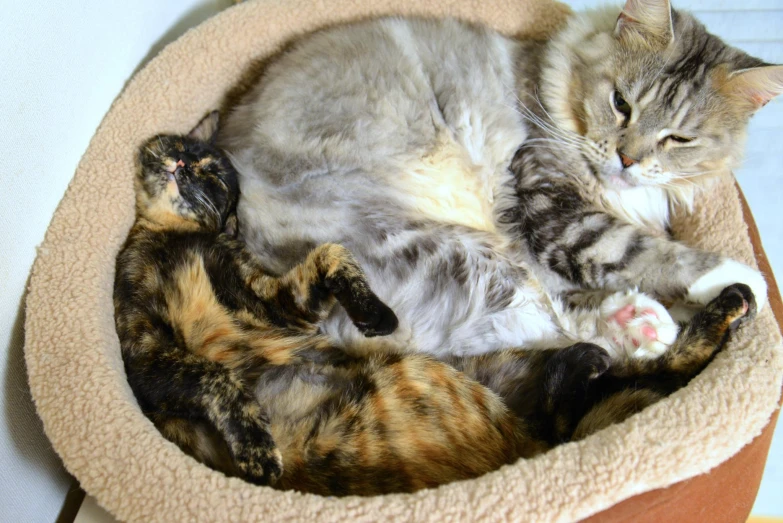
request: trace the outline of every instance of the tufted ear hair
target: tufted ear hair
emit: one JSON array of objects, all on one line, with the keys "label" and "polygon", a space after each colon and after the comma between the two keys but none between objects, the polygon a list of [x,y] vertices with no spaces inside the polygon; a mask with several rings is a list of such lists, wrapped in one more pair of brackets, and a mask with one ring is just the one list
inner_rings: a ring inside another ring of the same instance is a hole
[{"label": "tufted ear hair", "polygon": [[783,92],[783,65],[768,65],[735,71],[729,74],[725,82],[720,88],[720,91],[734,99],[739,103],[745,105],[750,112],[754,112],[765,105],[775,97]]},{"label": "tufted ear hair", "polygon": [[634,42],[641,43],[654,48],[665,48],[674,40],[674,34],[671,7],[669,0],[627,0],[617,20],[613,36],[624,42]]},{"label": "tufted ear hair", "polygon": [[188,133],[188,137],[212,144],[215,143],[218,127],[219,119],[219,111],[216,110],[209,113],[201,119],[197,125]]}]

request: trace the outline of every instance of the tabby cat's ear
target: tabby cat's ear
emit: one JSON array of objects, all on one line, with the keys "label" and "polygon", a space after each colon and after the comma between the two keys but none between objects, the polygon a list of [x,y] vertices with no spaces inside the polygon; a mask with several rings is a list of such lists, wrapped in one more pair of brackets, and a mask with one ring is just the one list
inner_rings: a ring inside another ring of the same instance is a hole
[{"label": "tabby cat's ear", "polygon": [[614,32],[615,37],[622,41],[642,43],[654,48],[665,48],[674,40],[671,6],[669,0],[627,0],[617,20]]},{"label": "tabby cat's ear", "polygon": [[202,118],[202,120],[188,133],[188,137],[198,140],[214,144],[217,134],[219,119],[219,111],[212,111]]},{"label": "tabby cat's ear", "polygon": [[764,106],[776,96],[783,93],[783,65],[771,65],[741,70],[730,73],[725,82],[720,88],[721,92],[728,95],[744,105],[752,112]]}]

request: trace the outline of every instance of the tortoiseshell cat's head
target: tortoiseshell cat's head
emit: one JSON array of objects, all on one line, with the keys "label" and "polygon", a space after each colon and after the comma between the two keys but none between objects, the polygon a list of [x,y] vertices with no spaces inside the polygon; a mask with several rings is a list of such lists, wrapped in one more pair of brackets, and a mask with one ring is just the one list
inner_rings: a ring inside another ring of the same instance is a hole
[{"label": "tortoiseshell cat's head", "polygon": [[137,200],[137,211],[139,215],[167,229],[200,229],[214,231],[222,230],[235,208],[239,194],[239,189],[236,171],[224,153],[213,144],[219,113],[213,112],[206,116],[187,136],[173,135],[157,135],[142,145],[139,154],[140,168],[136,182]]}]

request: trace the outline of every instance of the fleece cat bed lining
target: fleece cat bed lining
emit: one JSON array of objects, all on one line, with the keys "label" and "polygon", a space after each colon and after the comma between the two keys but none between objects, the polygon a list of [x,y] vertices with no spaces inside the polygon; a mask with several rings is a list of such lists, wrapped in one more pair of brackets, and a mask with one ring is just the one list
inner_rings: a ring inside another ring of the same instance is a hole
[{"label": "fleece cat bed lining", "polygon": [[[545,521],[582,519],[628,499],[703,474],[727,461],[762,432],[777,407],[783,371],[780,334],[770,306],[735,334],[727,348],[690,385],[639,414],[579,442],[563,445],[537,458],[519,462],[478,478],[412,494],[371,497],[326,498],[253,486],[235,478],[228,478],[192,460],[163,438],[140,411],[125,378],[113,316],[112,294],[115,258],[134,219],[133,175],[136,146],[156,132],[186,132],[206,111],[219,107],[227,90],[238,81],[253,60],[271,54],[296,35],[334,23],[382,14],[450,15],[490,25],[507,34],[541,37],[558,25],[568,12],[564,6],[547,0],[428,1],[392,0],[313,2],[260,0],[238,5],[214,17],[170,45],[137,74],[111,108],[91,142],[52,221],[34,265],[27,302],[25,352],[32,394],[49,438],[68,469],[101,505],[121,520],[142,521],[287,519],[306,520],[388,519],[441,521],[447,518]],[[720,251],[746,263],[756,264],[746,221],[734,182],[727,174],[698,201],[694,214],[674,224],[679,237],[703,248]]]}]

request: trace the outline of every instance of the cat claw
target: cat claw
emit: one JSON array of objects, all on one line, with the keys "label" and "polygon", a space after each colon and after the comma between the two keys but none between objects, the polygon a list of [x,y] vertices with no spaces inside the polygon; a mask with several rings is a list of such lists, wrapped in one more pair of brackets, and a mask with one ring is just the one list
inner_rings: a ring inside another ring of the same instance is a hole
[{"label": "cat claw", "polygon": [[619,292],[609,296],[601,303],[601,316],[603,320],[606,337],[619,353],[634,358],[654,358],[664,353],[675,340],[678,333],[678,326],[671,317],[666,309],[661,304],[645,295],[637,292]]}]

